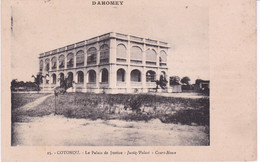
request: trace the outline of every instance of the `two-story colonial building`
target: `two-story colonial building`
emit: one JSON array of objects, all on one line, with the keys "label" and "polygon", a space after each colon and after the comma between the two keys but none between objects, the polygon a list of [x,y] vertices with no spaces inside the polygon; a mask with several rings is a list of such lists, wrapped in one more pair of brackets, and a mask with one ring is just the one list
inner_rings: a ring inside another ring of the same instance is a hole
[{"label": "two-story colonial building", "polygon": [[148,92],[153,91],[156,86],[155,80],[158,80],[162,74],[168,81],[167,55],[169,51],[168,43],[160,41],[123,34],[111,32],[103,35],[86,40],[73,44],[50,51],[40,54],[39,59],[39,70],[43,75],[48,76],[43,80],[42,89],[43,90],[51,91],[54,87],[60,86],[60,82],[61,78],[68,78],[68,84],[72,87],[71,90],[75,92],[116,93]]}]

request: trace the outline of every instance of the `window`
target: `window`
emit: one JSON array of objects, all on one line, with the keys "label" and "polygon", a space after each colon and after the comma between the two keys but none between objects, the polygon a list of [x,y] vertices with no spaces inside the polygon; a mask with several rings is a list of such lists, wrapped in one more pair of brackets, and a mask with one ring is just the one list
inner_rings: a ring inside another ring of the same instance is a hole
[{"label": "window", "polygon": [[52,74],[52,84],[56,84],[56,74]]},{"label": "window", "polygon": [[45,77],[46,83],[47,84],[49,84],[49,75],[47,73]]},{"label": "window", "polygon": [[40,60],[40,71],[44,70],[43,69],[43,60]]},{"label": "window", "polygon": [[60,85],[61,87],[65,87],[65,83],[64,82],[65,78],[63,73],[60,73],[59,76],[58,81],[60,81]]},{"label": "window", "polygon": [[131,81],[134,82],[141,82],[141,72],[138,70],[133,70],[131,73]]},{"label": "window", "polygon": [[77,52],[76,57],[76,65],[77,67],[82,66],[84,66],[84,51],[81,50]]},{"label": "window", "polygon": [[160,61],[160,66],[166,66],[167,64],[167,55],[165,51],[161,51],[160,54],[160,59],[159,57]]},{"label": "window", "polygon": [[126,45],[120,44],[117,46],[117,52],[116,50],[117,55],[116,53],[117,57],[117,61],[120,62],[126,62],[127,56],[127,50],[125,46]]},{"label": "window", "polygon": [[97,60],[97,49],[94,47],[92,47],[88,49],[87,54],[87,63],[88,65],[95,64],[96,64]]},{"label": "window", "polygon": [[142,63],[142,51],[140,47],[134,46],[131,48],[130,54],[131,62],[132,60],[137,61],[141,61]]},{"label": "window", "polygon": [[118,69],[117,72],[117,81],[120,82],[125,82],[125,70],[123,69]]},{"label": "window", "polygon": [[146,77],[146,82],[155,82],[156,78],[156,73],[153,71],[149,70],[148,72],[147,70]]},{"label": "window", "polygon": [[156,51],[152,49],[148,49],[146,52],[146,64],[152,65],[156,65],[156,58],[157,60],[156,55],[157,57]]},{"label": "window", "polygon": [[52,69],[56,69],[57,67],[57,61],[56,57],[53,57],[51,61],[52,65]]},{"label": "window", "polygon": [[59,59],[59,69],[60,69],[64,68],[65,56],[64,55],[60,55],[58,61]]},{"label": "window", "polygon": [[69,71],[68,76],[67,82],[68,88],[73,86],[73,74],[74,73],[70,72]]},{"label": "window", "polygon": [[50,69],[50,61],[51,60],[47,59],[45,61],[45,70],[48,72]]},{"label": "window", "polygon": [[67,56],[67,68],[69,68],[73,67],[74,63],[74,57],[73,53],[69,53]]},{"label": "window", "polygon": [[81,71],[80,71],[77,73],[78,77],[78,81],[76,82],[80,83],[83,83],[84,81],[84,73]]},{"label": "window", "polygon": [[100,63],[109,63],[109,46],[105,44],[101,46],[100,49]]},{"label": "window", "polygon": [[88,83],[96,83],[96,72],[94,70],[90,70],[88,73]]},{"label": "window", "polygon": [[102,69],[101,72],[101,82],[104,83],[108,82],[108,70],[106,69]]}]

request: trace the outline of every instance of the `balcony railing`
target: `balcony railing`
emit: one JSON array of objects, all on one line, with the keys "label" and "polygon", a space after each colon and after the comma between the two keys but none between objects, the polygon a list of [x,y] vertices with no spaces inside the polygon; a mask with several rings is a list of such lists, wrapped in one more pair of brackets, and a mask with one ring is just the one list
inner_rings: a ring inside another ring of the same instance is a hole
[{"label": "balcony railing", "polygon": [[75,45],[73,43],[72,45],[68,45],[67,48],[67,50],[73,49]]},{"label": "balcony railing", "polygon": [[61,52],[65,51],[65,47],[61,47],[63,48],[59,48],[59,52]]},{"label": "balcony railing", "polygon": [[142,42],[143,40],[143,38],[138,37],[134,36],[130,36],[130,40]]},{"label": "balcony railing", "polygon": [[85,83],[87,84],[87,88],[96,88],[96,82],[88,82],[90,83]]},{"label": "balcony railing", "polygon": [[146,86],[149,88],[155,88],[156,87],[156,83],[154,82],[146,82]]},{"label": "balcony railing", "polygon": [[73,66],[73,64],[67,64],[67,68],[72,68]]},{"label": "balcony railing", "polygon": [[99,37],[99,40],[104,40],[110,37],[110,33],[103,35]]},{"label": "balcony railing", "polygon": [[117,62],[126,62],[126,59],[117,58]]},{"label": "balcony railing", "polygon": [[160,41],[159,40],[159,44],[162,45],[167,46],[168,44],[168,43]]},{"label": "balcony railing", "polygon": [[125,38],[126,40],[127,36],[128,35],[117,33],[116,33],[116,36],[120,38]]},{"label": "balcony railing", "polygon": [[157,43],[157,41],[156,40],[146,39],[145,38],[146,43],[158,44]]},{"label": "balcony railing", "polygon": [[160,66],[166,66],[168,64],[164,63],[160,63]]},{"label": "balcony railing", "polygon": [[93,43],[98,41],[98,37],[97,37],[87,40],[87,44]]},{"label": "balcony railing", "polygon": [[140,60],[130,60],[131,63],[138,64],[142,64],[142,61]]},{"label": "balcony railing", "polygon": [[100,59],[100,64],[109,63],[109,58],[104,58],[106,59]]},{"label": "balcony railing", "polygon": [[80,47],[85,45],[85,41],[81,41],[81,42],[76,43],[76,47]]},{"label": "balcony railing", "polygon": [[95,61],[89,61],[88,60],[87,65],[96,65],[97,62]]},{"label": "balcony railing", "polygon": [[149,65],[156,65],[156,62],[146,61],[146,64]]},{"label": "balcony railing", "polygon": [[57,49],[53,50],[52,49],[52,54],[56,54],[57,53]]},{"label": "balcony railing", "polygon": [[142,82],[137,82],[131,81],[131,86],[138,87],[142,86]]},{"label": "balcony railing", "polygon": [[120,87],[126,86],[126,82],[119,81],[118,80],[116,85]]},{"label": "balcony railing", "polygon": [[64,65],[60,65],[59,68],[59,69],[63,69],[64,67]]},{"label": "balcony railing", "polygon": [[84,66],[84,62],[80,62],[82,63],[77,63],[76,66],[79,67]]},{"label": "balcony railing", "polygon": [[50,54],[50,52],[45,52],[45,56],[51,55]]}]

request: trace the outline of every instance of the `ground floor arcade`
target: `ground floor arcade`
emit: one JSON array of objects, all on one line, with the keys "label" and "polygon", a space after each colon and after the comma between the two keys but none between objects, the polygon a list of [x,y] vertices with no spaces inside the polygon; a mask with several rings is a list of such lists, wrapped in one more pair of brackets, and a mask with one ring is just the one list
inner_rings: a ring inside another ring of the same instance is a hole
[{"label": "ground floor arcade", "polygon": [[[81,68],[56,71],[50,71],[47,76],[43,81],[43,83],[41,86],[43,91],[52,91],[56,87],[61,86],[61,82],[64,78],[68,78],[68,84],[70,88],[70,91],[77,92],[83,92],[106,93],[133,93],[155,91],[156,85],[155,81],[158,80],[162,76],[166,78],[169,81],[167,74],[167,68],[162,68],[130,66],[107,65],[105,66],[97,66]],[[167,90],[161,90],[166,92]]]}]

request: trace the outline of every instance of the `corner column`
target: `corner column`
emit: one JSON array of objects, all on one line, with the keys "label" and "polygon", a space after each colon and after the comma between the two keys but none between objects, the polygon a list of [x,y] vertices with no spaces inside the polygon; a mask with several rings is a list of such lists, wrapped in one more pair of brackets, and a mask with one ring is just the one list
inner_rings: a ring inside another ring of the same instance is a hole
[{"label": "corner column", "polygon": [[143,64],[141,80],[142,84],[143,92],[147,92],[146,81],[146,67],[145,69],[146,63],[146,52],[147,48],[146,50],[146,45],[145,43],[143,47],[142,60]]},{"label": "corner column", "polygon": [[[126,85],[126,91],[127,93],[131,93],[131,87],[130,72],[131,72],[130,69],[131,71],[130,67],[131,69],[130,63],[131,65],[130,60],[130,50],[131,48],[130,41],[128,41],[127,44],[127,61],[126,59],[127,65],[125,77]],[[129,36],[128,35],[128,40],[129,40]]]}]

